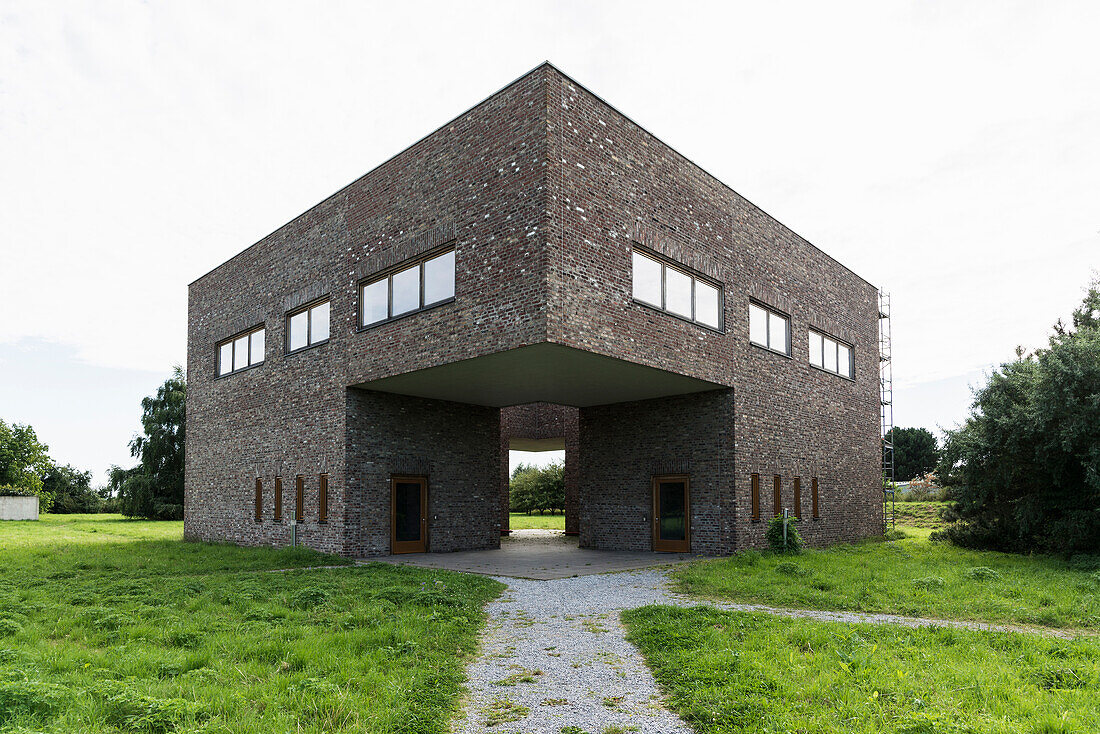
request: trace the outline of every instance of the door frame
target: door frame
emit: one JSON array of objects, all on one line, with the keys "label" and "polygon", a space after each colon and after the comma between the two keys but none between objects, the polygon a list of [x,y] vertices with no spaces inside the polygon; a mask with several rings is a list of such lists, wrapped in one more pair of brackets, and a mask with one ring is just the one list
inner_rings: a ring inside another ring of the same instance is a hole
[{"label": "door frame", "polygon": [[[390,486],[390,498],[391,554],[412,553],[422,553],[428,551],[428,529],[427,525],[428,503],[428,476],[400,475],[391,475]],[[420,541],[398,541],[396,535],[396,485],[400,483],[415,483],[420,485],[420,505],[421,509],[420,528]]]},{"label": "door frame", "polygon": [[[654,552],[678,552],[685,553],[690,552],[691,542],[691,504],[690,477],[686,474],[653,475],[651,488],[652,500],[652,547]],[[680,541],[661,540],[659,536],[659,524],[660,520],[659,509],[659,487],[661,482],[669,482],[672,481],[682,481],[684,485],[684,508],[685,528],[684,539]]]}]

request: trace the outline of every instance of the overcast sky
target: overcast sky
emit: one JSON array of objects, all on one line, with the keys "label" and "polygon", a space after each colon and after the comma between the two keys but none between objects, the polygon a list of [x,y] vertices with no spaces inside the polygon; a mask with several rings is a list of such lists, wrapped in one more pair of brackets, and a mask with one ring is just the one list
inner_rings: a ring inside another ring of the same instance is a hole
[{"label": "overcast sky", "polygon": [[1020,346],[1042,346],[1054,320],[1069,315],[1100,261],[1100,2],[739,3],[630,2],[80,3],[0,0],[0,419],[33,424],[57,460],[95,471],[98,484],[108,464],[131,464],[126,445],[139,424],[140,401],[186,359],[186,284],[544,60],[549,60],[800,234],[893,295],[897,425],[951,426],[966,414],[970,386]]}]

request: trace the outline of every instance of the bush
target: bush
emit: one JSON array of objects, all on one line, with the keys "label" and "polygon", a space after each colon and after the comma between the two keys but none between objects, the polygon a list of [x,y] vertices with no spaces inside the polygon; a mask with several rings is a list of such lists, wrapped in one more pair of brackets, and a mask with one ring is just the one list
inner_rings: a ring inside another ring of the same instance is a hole
[{"label": "bush", "polygon": [[979,567],[973,567],[968,569],[965,573],[968,579],[982,581],[996,579],[1000,577],[1000,573],[993,569],[988,567],[981,566]]},{"label": "bush", "polygon": [[801,566],[791,561],[783,561],[775,565],[774,570],[778,573],[793,576],[805,576],[809,574],[809,572]]},{"label": "bush", "polygon": [[17,680],[6,682],[0,681],[0,728],[9,720],[21,716],[43,719],[55,710],[67,693],[67,690],[60,686],[33,680]]},{"label": "bush", "polygon": [[766,538],[771,549],[776,552],[799,553],[804,545],[798,529],[798,519],[790,516],[786,520],[787,525],[786,540],[784,542],[784,520],[783,516],[777,516],[768,521],[766,532]]},{"label": "bush", "polygon": [[49,512],[52,506],[53,499],[52,495],[40,486],[24,486],[0,485],[0,496],[25,496],[23,497],[36,496],[39,498],[39,512],[44,513]]},{"label": "bush", "polygon": [[895,529],[891,529],[885,533],[884,538],[889,541],[895,541],[904,539],[909,537],[907,533],[901,530]]},{"label": "bush", "polygon": [[943,588],[945,585],[945,581],[942,577],[934,576],[929,576],[927,577],[912,579],[913,586],[919,589],[926,590],[934,590]]},{"label": "bush", "polygon": [[126,684],[114,681],[101,683],[94,691],[101,699],[104,707],[108,724],[124,731],[143,732],[158,734],[174,731],[183,721],[196,713],[195,705],[181,698],[157,698],[145,695],[129,688]]},{"label": "bush", "polygon": [[898,491],[895,500],[905,502],[940,502],[948,500],[948,493],[947,489],[939,485],[934,472],[929,472],[909,482],[906,489]]}]

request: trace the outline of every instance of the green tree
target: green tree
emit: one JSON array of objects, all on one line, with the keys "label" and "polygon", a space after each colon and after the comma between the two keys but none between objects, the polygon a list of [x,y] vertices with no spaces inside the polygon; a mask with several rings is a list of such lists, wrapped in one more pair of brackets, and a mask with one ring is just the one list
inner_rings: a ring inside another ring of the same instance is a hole
[{"label": "green tree", "polygon": [[940,535],[961,545],[1019,551],[1095,552],[1100,546],[1100,283],[1094,283],[1079,309],[1074,312],[1071,327],[1058,322],[1048,347],[1026,355],[1020,350],[1015,361],[1003,364],[975,394],[970,416],[961,427],[947,432],[942,459],[937,471],[943,483],[952,487],[958,504],[950,517],[956,521]]},{"label": "green tree", "polygon": [[142,417],[143,435],[137,435],[130,443],[131,455],[140,459],[140,464],[130,469],[112,467],[110,475],[110,488],[119,498],[120,511],[128,517],[138,517],[150,519],[183,519],[183,509],[186,378],[181,368],[177,366],[172,375],[157,391],[155,396],[146,397],[142,402],[143,413]]},{"label": "green tree", "polygon": [[102,503],[100,497],[90,486],[92,474],[87,471],[80,471],[69,465],[63,466],[51,463],[43,479],[43,488],[54,498],[50,512],[59,514],[74,513],[91,513],[98,512]]},{"label": "green tree", "polygon": [[510,485],[510,510],[518,512],[524,512],[528,514],[560,511],[564,512],[565,499],[564,478],[564,467],[562,463],[556,462],[542,468],[524,464],[519,465],[513,473]]},{"label": "green tree", "polygon": [[926,428],[893,428],[889,435],[894,447],[894,476],[897,481],[908,481],[934,470],[939,460],[939,450],[935,436]]},{"label": "green tree", "polygon": [[48,511],[52,502],[52,496],[44,489],[42,478],[51,465],[47,446],[39,441],[33,428],[28,425],[13,424],[9,425],[0,419],[0,487],[8,487],[6,491],[39,496],[41,512]]}]

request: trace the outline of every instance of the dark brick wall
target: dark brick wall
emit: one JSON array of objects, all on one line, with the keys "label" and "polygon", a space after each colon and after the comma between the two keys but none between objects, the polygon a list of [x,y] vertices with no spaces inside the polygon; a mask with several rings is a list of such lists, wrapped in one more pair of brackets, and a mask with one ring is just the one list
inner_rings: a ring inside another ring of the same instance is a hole
[{"label": "dark brick wall", "polygon": [[580,409],[580,442],[584,447],[579,464],[580,543],[583,547],[630,550],[652,550],[652,477],[661,474],[688,474],[690,478],[691,548],[695,553],[717,554],[729,552],[728,536],[730,529],[729,502],[733,487],[734,398],[732,389],[650,400]]},{"label": "dark brick wall", "polygon": [[[748,474],[781,472],[786,488],[795,474],[818,473],[822,489],[822,519],[805,527],[810,543],[823,544],[881,533],[881,492],[879,484],[877,290],[865,281],[556,70],[550,76],[547,108],[550,158],[561,165],[548,175],[547,244],[549,260],[548,340],[728,385],[736,389],[735,489],[729,503],[736,523],[727,537],[727,548],[761,544],[762,528],[747,521]],[[721,334],[632,301],[630,252],[636,242],[723,284],[725,330]],[[790,314],[793,355],[789,358],[749,345],[747,304],[752,297]],[[807,327],[812,326],[855,345],[856,367],[854,382],[813,368],[808,363]],[[601,442],[582,439],[582,452],[605,452]]]},{"label": "dark brick wall", "polygon": [[429,550],[436,552],[499,547],[498,491],[500,416],[499,409],[388,394],[351,388],[347,390],[347,461],[349,517],[357,518],[358,532],[350,532],[348,554],[361,557],[390,553],[390,478],[395,474],[428,476],[428,526]]}]

